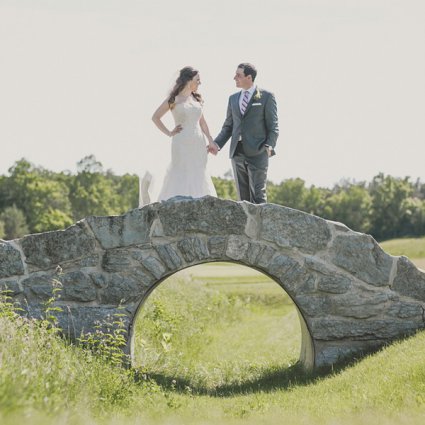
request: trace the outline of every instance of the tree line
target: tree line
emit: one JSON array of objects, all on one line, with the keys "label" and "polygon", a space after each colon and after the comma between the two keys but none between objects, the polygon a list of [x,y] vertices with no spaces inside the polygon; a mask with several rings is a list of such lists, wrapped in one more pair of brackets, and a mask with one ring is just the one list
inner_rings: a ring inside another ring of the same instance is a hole
[{"label": "tree line", "polygon": [[[53,172],[34,165],[24,159],[19,160],[9,169],[8,174],[0,176],[0,238],[13,239],[27,234],[66,228],[74,222],[91,215],[114,215],[124,213],[138,206],[139,181],[136,174],[115,175],[111,170],[104,170],[102,164],[91,154],[77,163],[77,172]],[[268,201],[277,204],[301,210],[330,220],[339,221],[356,231],[372,234],[378,241],[405,236],[421,236],[425,234],[425,184],[418,179],[413,182],[410,177],[399,178],[379,173],[370,182],[342,181],[330,188],[307,186],[301,178],[287,179],[278,184],[268,181]],[[222,178],[212,177],[219,198],[236,200],[236,190],[232,177],[228,174]]]}]

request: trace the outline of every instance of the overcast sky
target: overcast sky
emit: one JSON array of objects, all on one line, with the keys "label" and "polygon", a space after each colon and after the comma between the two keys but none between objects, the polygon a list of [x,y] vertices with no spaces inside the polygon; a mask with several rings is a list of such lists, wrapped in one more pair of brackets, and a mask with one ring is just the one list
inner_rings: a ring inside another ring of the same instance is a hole
[{"label": "overcast sky", "polygon": [[[77,161],[92,153],[103,165],[118,174],[164,170],[170,158],[170,140],[156,129],[151,120],[152,113],[165,98],[181,67],[191,65],[200,70],[202,83],[200,90],[205,99],[204,113],[213,135],[218,133],[224,120],[228,96],[236,91],[233,78],[237,64],[248,60],[258,67],[257,84],[274,92],[277,98],[281,134],[278,141],[277,154],[270,162],[269,177],[276,182],[300,176],[309,184],[330,186],[342,179],[369,180],[379,172],[401,177],[425,178],[425,0],[419,0],[180,0],[176,1],[128,0],[0,0],[0,174],[6,174],[9,167],[21,157],[51,170],[76,170]],[[231,167],[227,148],[208,161],[212,175],[221,176]],[[165,121],[172,128],[171,114],[167,114]]]}]

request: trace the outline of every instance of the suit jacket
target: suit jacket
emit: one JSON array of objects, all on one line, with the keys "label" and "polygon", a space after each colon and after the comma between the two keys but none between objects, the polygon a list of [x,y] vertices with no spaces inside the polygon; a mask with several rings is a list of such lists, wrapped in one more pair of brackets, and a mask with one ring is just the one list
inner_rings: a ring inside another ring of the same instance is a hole
[{"label": "suit jacket", "polygon": [[242,92],[238,92],[230,96],[229,99],[226,118],[221,131],[214,141],[221,149],[231,137],[231,143],[229,153],[230,158],[233,157],[239,140],[243,140],[244,154],[250,157],[258,155],[264,151],[266,145],[272,147],[274,155],[274,148],[276,144],[279,132],[276,100],[272,93],[262,89],[257,88],[250,100],[244,115],[241,114],[239,104],[239,98]]}]

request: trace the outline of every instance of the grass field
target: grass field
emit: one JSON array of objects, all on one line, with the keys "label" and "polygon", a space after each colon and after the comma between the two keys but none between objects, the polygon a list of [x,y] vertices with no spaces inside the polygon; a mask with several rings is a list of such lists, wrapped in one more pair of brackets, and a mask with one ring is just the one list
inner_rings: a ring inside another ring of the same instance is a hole
[{"label": "grass field", "polygon": [[[23,422],[36,425],[77,424],[98,425],[129,424],[268,424],[285,423],[297,425],[324,424],[423,424],[425,419],[425,332],[394,344],[349,366],[337,368],[327,374],[305,374],[297,363],[300,347],[300,327],[295,308],[286,294],[276,283],[254,270],[229,263],[211,263],[187,269],[173,276],[158,287],[147,300],[138,318],[136,332],[136,370],[128,370],[111,365],[108,361],[85,350],[65,343],[45,326],[32,322],[28,323],[13,315],[7,305],[0,309],[0,424],[11,425]],[[419,241],[389,241],[381,244],[387,252],[398,255],[408,252],[416,262],[425,244],[425,237]]]},{"label": "grass field", "polygon": [[393,255],[403,255],[408,257],[415,265],[425,271],[425,237],[421,238],[408,238],[396,239],[383,242],[380,244],[385,251]]}]

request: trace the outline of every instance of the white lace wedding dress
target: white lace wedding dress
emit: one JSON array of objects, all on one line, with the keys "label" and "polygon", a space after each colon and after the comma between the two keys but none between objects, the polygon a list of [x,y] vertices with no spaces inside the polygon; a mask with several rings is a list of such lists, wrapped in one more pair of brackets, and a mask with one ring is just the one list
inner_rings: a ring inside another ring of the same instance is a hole
[{"label": "white lace wedding dress", "polygon": [[[207,171],[207,161],[208,157],[206,139],[201,129],[199,121],[202,114],[202,107],[200,103],[191,99],[185,102],[176,104],[172,110],[172,114],[176,125],[180,124],[182,127],[182,131],[173,137],[171,143],[171,162],[168,168],[157,200],[161,201],[169,199],[175,196],[189,196],[194,198],[198,198],[207,195],[217,196],[212,180]],[[145,204],[149,202],[149,195],[146,195],[151,178],[150,174],[147,172],[141,182],[141,205]]]}]

